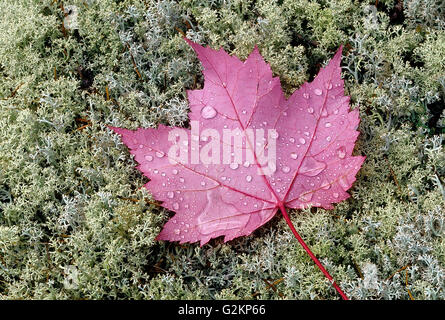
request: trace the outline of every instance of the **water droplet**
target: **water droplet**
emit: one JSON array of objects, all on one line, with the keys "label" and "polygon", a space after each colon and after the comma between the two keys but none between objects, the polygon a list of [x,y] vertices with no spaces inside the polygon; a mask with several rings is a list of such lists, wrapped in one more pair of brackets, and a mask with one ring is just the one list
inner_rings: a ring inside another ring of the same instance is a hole
[{"label": "water droplet", "polygon": [[306,142],[304,138],[299,138],[299,142],[302,144],[305,144]]},{"label": "water droplet", "polygon": [[328,128],[332,126],[333,125],[329,122],[326,122],[325,125],[326,128]]},{"label": "water droplet", "polygon": [[174,229],[174,233],[177,235],[181,234],[180,233],[180,230],[178,229]]},{"label": "water droplet", "polygon": [[345,147],[341,146],[343,147],[338,148],[337,150],[337,154],[340,159],[344,159],[346,155],[346,152]]},{"label": "water droplet", "polygon": [[150,155],[146,155],[145,158],[147,161],[152,161],[153,159],[154,158]]},{"label": "water droplet", "polygon": [[141,148],[145,147],[141,144],[139,146],[139,148],[143,149]]},{"label": "water droplet", "polygon": [[328,142],[331,141],[331,136],[327,136],[329,137],[326,137],[326,139]]},{"label": "water droplet", "polygon": [[159,171],[156,169],[155,170],[154,168],[153,173],[158,174]]},{"label": "water droplet", "polygon": [[203,181],[199,184],[201,184],[201,186],[205,186],[207,184]]},{"label": "water droplet", "polygon": [[160,151],[157,151],[156,154],[157,157],[160,158],[164,157],[165,153],[164,155],[164,152]]},{"label": "water droplet", "polygon": [[303,97],[306,99],[309,99],[310,95],[307,93],[303,93]]},{"label": "water droplet", "polygon": [[285,173],[289,173],[290,171],[290,167],[286,166],[284,166],[283,168],[282,166],[282,171]]},{"label": "water droplet", "polygon": [[211,119],[215,117],[217,113],[215,109],[213,107],[209,106],[206,106],[201,109],[201,114],[203,118],[207,119]]},{"label": "water droplet", "polygon": [[243,165],[244,167],[248,168],[250,165],[251,164],[247,161],[245,161]]},{"label": "water droplet", "polygon": [[326,190],[330,189],[331,185],[328,181],[324,180],[321,185],[320,188],[321,188],[325,190]]},{"label": "water droplet", "polygon": [[167,198],[172,199],[174,196],[174,192],[170,191],[168,192],[167,193]]},{"label": "water droplet", "polygon": [[334,114],[338,114],[339,110],[337,108],[335,111],[334,109]]},{"label": "water droplet", "polygon": [[329,114],[328,113],[326,109],[323,109],[321,113],[322,118],[323,117],[325,117]]},{"label": "water droplet", "polygon": [[332,83],[330,82],[326,82],[325,85],[326,89],[330,90],[331,88],[332,90]]},{"label": "water droplet", "polygon": [[184,178],[180,177],[179,180],[181,183],[184,183],[185,179],[184,181]]},{"label": "water droplet", "polygon": [[318,88],[317,88],[315,89],[314,90],[314,94],[320,96],[322,94],[322,90]]},{"label": "water droplet", "polygon": [[292,159],[296,160],[298,158],[298,154],[294,152],[292,152],[290,156],[291,156]]},{"label": "water droplet", "polygon": [[346,177],[344,176],[342,176],[338,181],[341,187],[346,191],[349,187],[350,186],[348,181]]},{"label": "water droplet", "polygon": [[296,142],[295,141],[295,139],[291,137],[290,139],[289,137],[289,141],[292,143]]},{"label": "water droplet", "polygon": [[334,191],[333,196],[334,198],[338,198],[339,196],[339,194],[335,192]]},{"label": "water droplet", "polygon": [[178,174],[178,170],[177,169],[173,169],[172,172],[174,175]]},{"label": "water droplet", "polygon": [[312,114],[313,112],[314,114],[314,109],[311,107],[308,108],[308,113]]},{"label": "water droplet", "polygon": [[252,180],[252,176],[248,175],[247,177],[246,175],[246,180],[247,182],[251,182]]},{"label": "water droplet", "polygon": [[239,165],[236,163],[232,163],[229,165],[231,169],[236,170],[237,169]]},{"label": "water droplet", "polygon": [[226,176],[222,176],[221,179],[222,180],[224,181],[228,178]]},{"label": "water droplet", "polygon": [[225,89],[227,86],[228,85],[224,82],[223,81],[222,85]]},{"label": "water droplet", "polygon": [[173,208],[176,210],[180,209],[179,208],[179,204],[175,202],[174,204],[173,202]]},{"label": "water droplet", "polygon": [[246,110],[242,110],[242,114],[246,114],[248,112]]},{"label": "water droplet", "polygon": [[300,168],[299,173],[303,174],[307,176],[316,176],[320,173],[326,168],[326,164],[324,162],[320,162],[316,160],[312,157],[306,157],[303,162],[302,166]]},{"label": "water droplet", "polygon": [[270,133],[270,137],[274,139],[277,139],[279,135],[276,131],[277,130],[272,130]]}]

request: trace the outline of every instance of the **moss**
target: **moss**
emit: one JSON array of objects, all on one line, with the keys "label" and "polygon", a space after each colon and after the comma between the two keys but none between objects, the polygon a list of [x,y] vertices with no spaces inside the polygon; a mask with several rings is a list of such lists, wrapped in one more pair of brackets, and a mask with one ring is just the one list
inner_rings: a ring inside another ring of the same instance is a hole
[{"label": "moss", "polygon": [[[410,299],[408,288],[415,299],[444,299],[445,161],[443,148],[445,83],[445,38],[444,11],[439,0],[405,0],[402,10],[394,1],[362,2],[349,0],[335,1],[200,1],[84,0],[60,1],[15,0],[0,3],[0,144],[0,297],[39,299],[336,299],[337,295],[294,238],[283,220],[278,216],[252,235],[223,244],[219,238],[200,248],[197,244],[180,245],[154,241],[170,213],[158,206],[142,186],[147,180],[134,169],[135,164],[118,137],[107,130],[106,125],[128,127],[155,127],[160,124],[187,126],[186,89],[202,87],[201,67],[192,51],[182,39],[182,33],[197,42],[226,50],[245,59],[256,44],[288,94],[313,77],[340,45],[344,44],[343,75],[352,106],[360,111],[360,135],[355,152],[368,156],[348,199],[329,211],[312,209],[292,212],[292,219],[301,235],[349,296],[358,299]],[[61,8],[70,9],[68,20]],[[267,284],[275,283],[276,292]]]}]

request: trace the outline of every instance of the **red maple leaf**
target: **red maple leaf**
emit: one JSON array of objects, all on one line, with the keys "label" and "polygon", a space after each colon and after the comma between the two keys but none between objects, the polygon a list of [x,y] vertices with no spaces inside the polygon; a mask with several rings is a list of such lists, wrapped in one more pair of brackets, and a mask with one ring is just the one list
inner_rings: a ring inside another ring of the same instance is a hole
[{"label": "red maple leaf", "polygon": [[279,79],[272,76],[272,71],[255,48],[246,61],[230,56],[222,48],[218,51],[204,47],[187,40],[197,54],[204,68],[205,84],[203,90],[191,90],[187,92],[189,101],[191,129],[174,128],[161,125],[156,129],[151,128],[132,130],[109,127],[120,135],[139,164],[137,168],[151,180],[145,186],[164,207],[177,213],[165,225],[157,240],[206,243],[212,238],[223,236],[225,241],[250,234],[268,221],[280,210],[295,236],[343,298],[347,298],[329,274],[313,254],[296,231],[285,208],[303,208],[311,206],[333,209],[332,205],[349,197],[347,191],[355,180],[355,176],[364,161],[364,156],[351,156],[358,133],[359,114],[357,110],[349,111],[349,96],[345,96],[340,65],[342,47],[327,66],[323,68],[311,83],[305,83],[286,100],[282,91]]}]

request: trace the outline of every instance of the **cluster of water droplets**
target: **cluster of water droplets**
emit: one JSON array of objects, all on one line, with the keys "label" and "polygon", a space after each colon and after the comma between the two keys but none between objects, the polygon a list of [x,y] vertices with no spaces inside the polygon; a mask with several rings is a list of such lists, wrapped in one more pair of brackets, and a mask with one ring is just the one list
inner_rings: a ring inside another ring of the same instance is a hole
[{"label": "cluster of water droplets", "polygon": [[[336,171],[333,173],[323,174],[327,167],[327,165],[324,161],[318,160],[308,155],[303,161],[300,166],[298,173],[300,175],[319,179],[319,189],[328,190],[334,185],[338,185],[345,191],[350,187],[350,183],[348,182],[347,175],[341,175],[341,172]],[[324,88],[315,88],[310,92],[304,92],[302,97],[310,102],[311,95],[317,96],[321,96],[325,93],[325,89],[330,90],[335,86],[329,81],[325,83]],[[313,196],[316,192],[316,183],[308,181],[307,182],[307,187],[311,186],[313,190],[308,190],[301,193],[298,199],[302,202],[308,203],[312,200]],[[293,137],[289,138],[289,142],[295,143],[298,148],[306,144],[308,139],[305,137],[311,138],[310,134],[305,130],[302,137],[296,138]],[[333,152],[334,157],[340,160],[344,159],[347,154],[345,147],[341,146],[337,142],[337,148]],[[293,161],[299,159],[299,153],[293,151],[288,154]],[[321,122],[324,128],[332,128],[333,124],[331,120]],[[315,114],[315,109],[309,104],[306,109],[309,114]],[[320,117],[328,117],[328,112],[324,107],[320,113]],[[332,197],[337,200],[340,196],[340,190],[331,193]],[[334,141],[332,135],[327,135],[324,139],[328,142]],[[333,112],[334,114],[338,114],[339,111],[337,107]],[[315,202],[314,205],[320,205],[319,202]],[[341,121],[339,125],[343,125],[343,121]],[[312,140],[316,140],[316,136],[314,136]],[[335,87],[337,87],[341,84],[336,84]],[[318,196],[320,201],[322,197]],[[299,130],[297,133],[301,133]],[[319,177],[325,177],[322,179]]]},{"label": "cluster of water droplets", "polygon": [[191,226],[190,224],[183,221],[179,221],[178,223],[177,219],[172,219],[171,222],[172,223],[176,226],[174,227],[173,228],[173,233],[178,236],[180,236],[180,239],[185,239],[185,235],[191,230]]}]

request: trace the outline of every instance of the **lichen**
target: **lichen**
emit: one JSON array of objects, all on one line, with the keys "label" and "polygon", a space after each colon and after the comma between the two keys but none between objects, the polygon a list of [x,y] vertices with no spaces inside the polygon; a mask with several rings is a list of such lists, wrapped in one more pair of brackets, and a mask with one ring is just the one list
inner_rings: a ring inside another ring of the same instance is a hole
[{"label": "lichen", "polygon": [[154,240],[171,213],[159,206],[142,186],[147,180],[134,168],[135,163],[118,137],[106,129],[107,125],[130,128],[155,127],[159,124],[186,126],[188,109],[185,90],[203,87],[201,66],[182,36],[215,48],[220,47],[245,59],[256,44],[288,94],[313,77],[340,45],[344,44],[343,75],[352,106],[360,111],[360,135],[354,153],[368,156],[347,199],[329,211],[314,208],[292,212],[292,219],[298,231],[347,294],[354,299],[445,299],[444,277],[445,259],[445,154],[444,150],[445,116],[445,12],[441,0],[371,1],[325,1],[303,0],[265,1],[186,0],[182,1],[101,0],[41,1],[33,0],[0,2],[0,221],[0,298],[8,299],[338,299],[336,292],[294,238],[280,215],[252,235],[225,243],[217,239],[202,247],[197,244],[181,245]]}]

